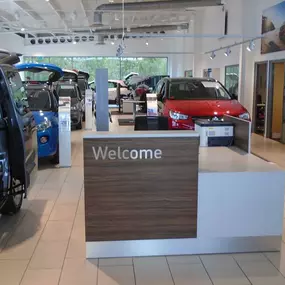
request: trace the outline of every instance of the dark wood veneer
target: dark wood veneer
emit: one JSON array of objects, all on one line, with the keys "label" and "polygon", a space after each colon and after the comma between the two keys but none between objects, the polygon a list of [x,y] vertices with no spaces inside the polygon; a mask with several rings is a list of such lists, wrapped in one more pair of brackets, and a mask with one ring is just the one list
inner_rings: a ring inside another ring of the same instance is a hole
[{"label": "dark wood veneer", "polygon": [[[169,138],[93,139],[84,139],[84,162],[85,196],[86,241],[106,241],[152,239],[187,238],[195,238],[197,233],[197,203],[199,138]],[[117,149],[118,145],[123,149],[161,149],[163,153],[161,160],[95,160],[92,151],[92,146],[107,146],[111,149]]]}]

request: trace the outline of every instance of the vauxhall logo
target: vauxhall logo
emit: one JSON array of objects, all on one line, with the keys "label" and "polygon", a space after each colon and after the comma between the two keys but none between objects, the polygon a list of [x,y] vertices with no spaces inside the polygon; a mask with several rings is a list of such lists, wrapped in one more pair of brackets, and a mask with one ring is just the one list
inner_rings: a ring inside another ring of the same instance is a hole
[{"label": "vauxhall logo", "polygon": [[157,160],[162,158],[162,150],[158,149],[154,150],[150,149],[142,149],[138,150],[132,149],[133,150],[125,149],[121,149],[121,147],[116,148],[118,149],[111,149],[110,151],[108,146],[103,147],[99,146],[100,147],[96,147],[92,147],[94,158],[96,160],[107,160],[105,159],[114,160],[150,160],[154,159]]}]

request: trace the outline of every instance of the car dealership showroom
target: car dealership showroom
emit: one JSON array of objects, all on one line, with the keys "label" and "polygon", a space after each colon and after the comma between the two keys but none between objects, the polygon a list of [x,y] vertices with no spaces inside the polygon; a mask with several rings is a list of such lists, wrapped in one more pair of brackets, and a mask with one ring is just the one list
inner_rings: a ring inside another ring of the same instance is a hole
[{"label": "car dealership showroom", "polygon": [[0,284],[7,285],[276,285],[285,285],[285,230],[284,219],[285,159],[285,0],[0,0]]}]

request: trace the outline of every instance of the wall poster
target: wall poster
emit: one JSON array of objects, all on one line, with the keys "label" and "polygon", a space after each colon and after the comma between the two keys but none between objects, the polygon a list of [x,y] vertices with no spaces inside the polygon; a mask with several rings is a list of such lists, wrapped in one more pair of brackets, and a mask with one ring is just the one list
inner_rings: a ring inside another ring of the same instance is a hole
[{"label": "wall poster", "polygon": [[285,50],[285,1],[282,2],[263,11],[262,18],[262,34],[265,37],[261,39],[261,54],[266,54]]}]

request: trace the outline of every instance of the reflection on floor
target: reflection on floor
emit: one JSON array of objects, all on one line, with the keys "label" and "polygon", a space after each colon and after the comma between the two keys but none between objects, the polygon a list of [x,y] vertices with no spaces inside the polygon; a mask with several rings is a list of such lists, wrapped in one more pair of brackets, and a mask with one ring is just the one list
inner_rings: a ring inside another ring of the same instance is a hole
[{"label": "reflection on floor", "polygon": [[[52,168],[48,163],[41,166],[36,184],[32,188],[21,212],[18,216],[0,218],[0,284],[15,285],[139,285],[238,285],[246,284],[269,285],[285,284],[285,251],[268,253],[217,255],[140,258],[85,260],[84,225],[83,162],[82,145],[82,139],[83,131],[73,131],[72,136],[72,167],[68,169]],[[265,150],[258,146],[258,137],[253,142],[254,146],[260,153]],[[116,122],[112,124],[111,129],[115,131],[118,127]]]}]

